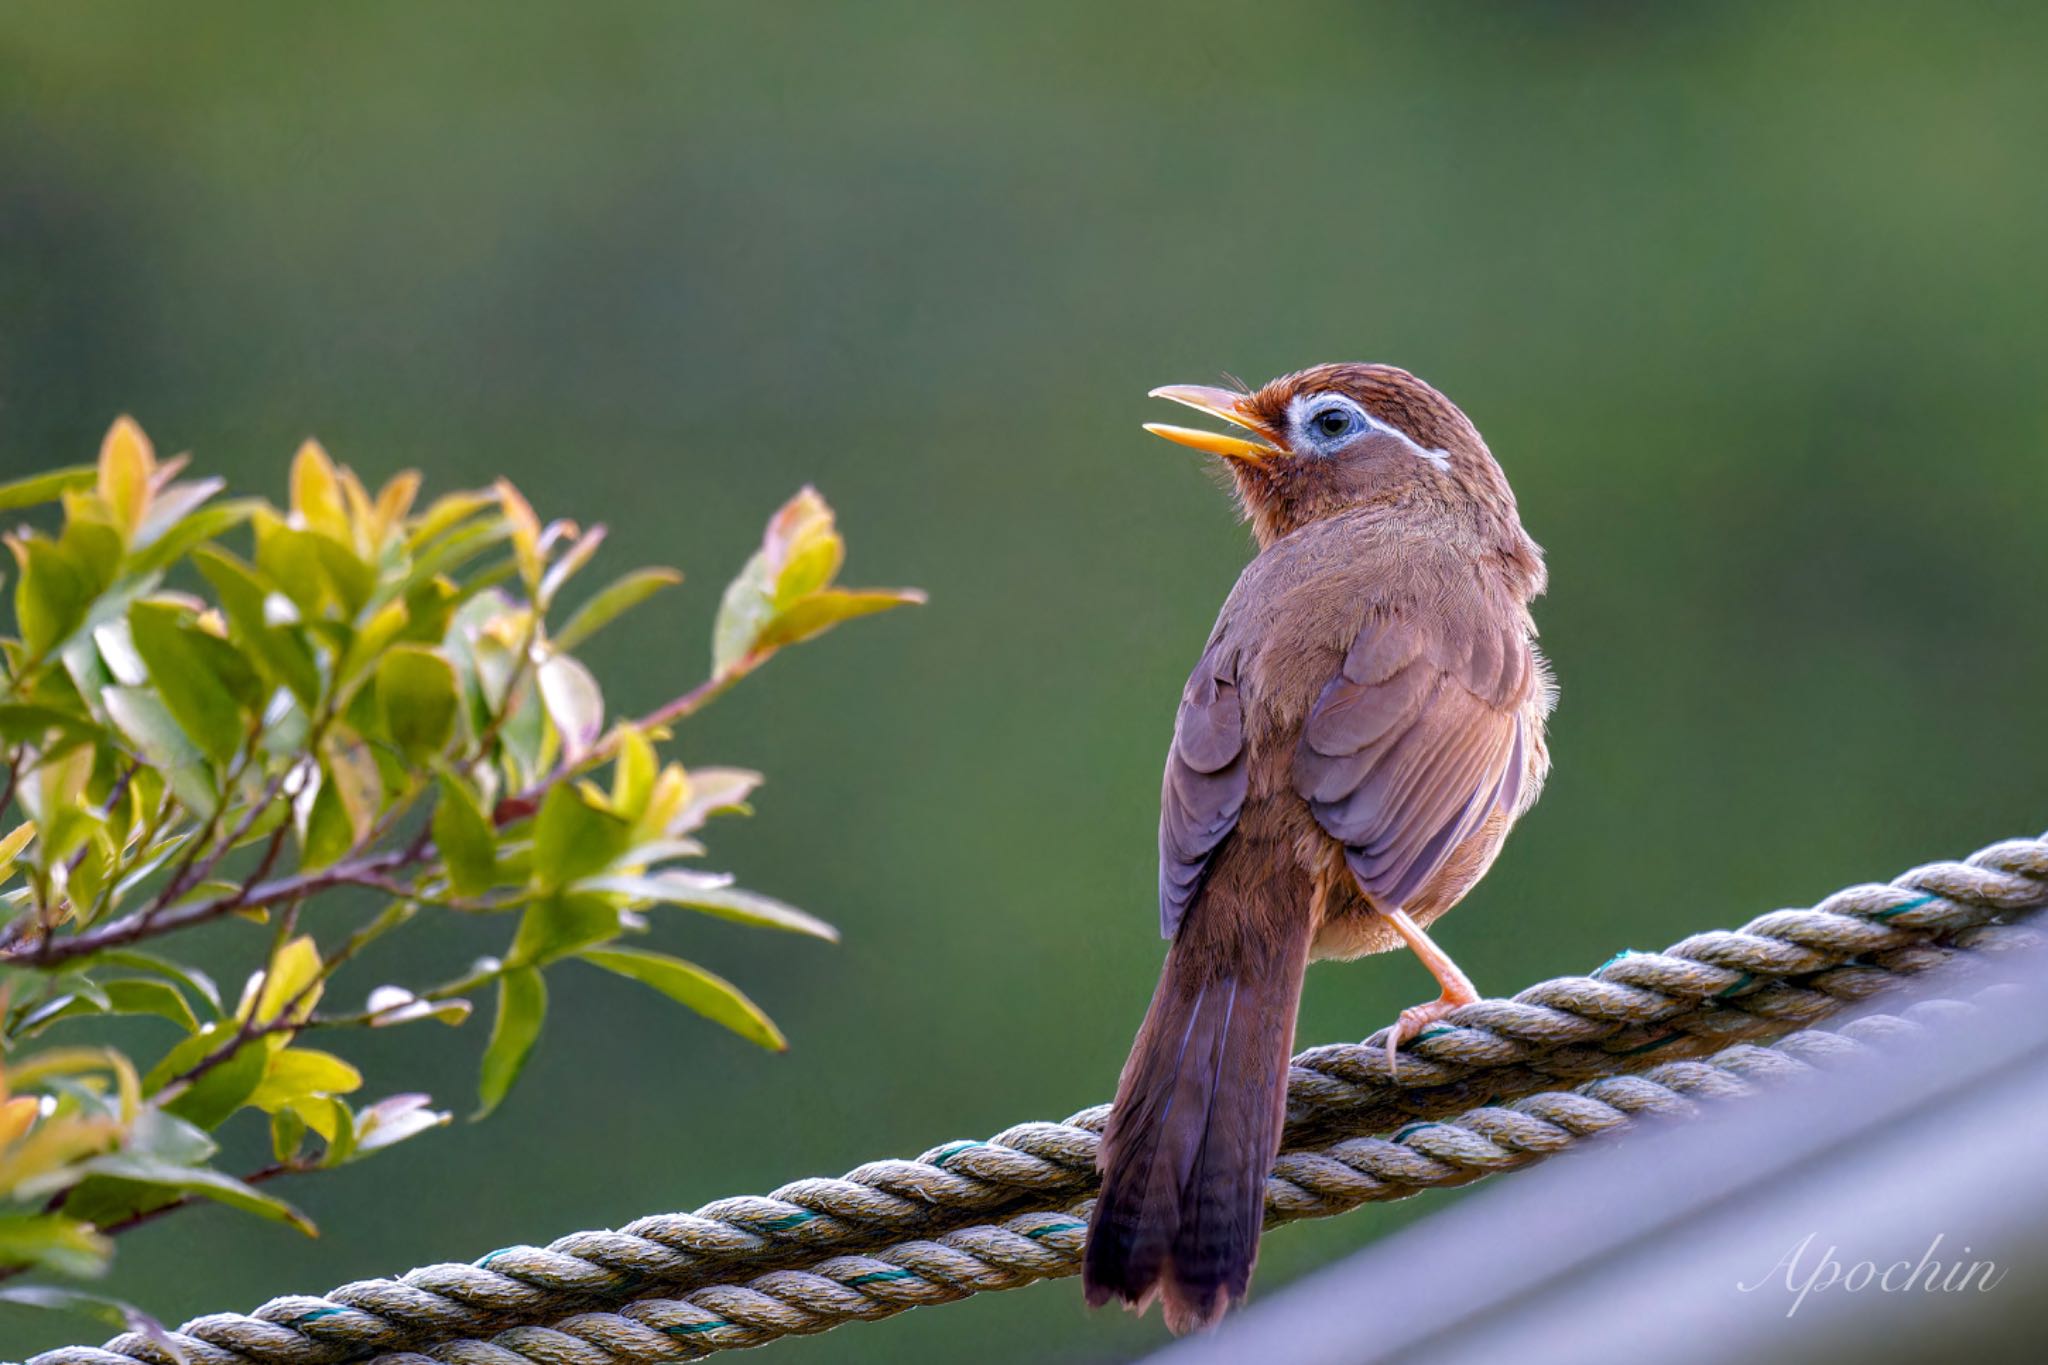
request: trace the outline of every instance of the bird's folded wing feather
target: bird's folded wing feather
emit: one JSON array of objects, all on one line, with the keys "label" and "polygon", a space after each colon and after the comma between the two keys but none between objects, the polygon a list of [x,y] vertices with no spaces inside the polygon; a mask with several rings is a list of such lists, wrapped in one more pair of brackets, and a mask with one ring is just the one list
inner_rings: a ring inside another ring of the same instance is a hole
[{"label": "bird's folded wing feather", "polygon": [[1238,687],[1236,653],[1220,642],[1213,642],[1190,677],[1177,714],[1174,739],[1166,763],[1161,800],[1159,891],[1162,936],[1171,937],[1195,896],[1212,853],[1234,826],[1245,799],[1247,784],[1243,709]]},{"label": "bird's folded wing feather", "polygon": [[1530,643],[1518,629],[1475,621],[1466,625],[1387,612],[1368,617],[1337,674],[1325,685],[1307,717],[1294,762],[1294,784],[1325,831],[1345,844],[1347,861],[1361,890],[1382,906],[1405,907],[1495,810],[1515,813],[1525,766],[1525,704],[1540,683]]}]

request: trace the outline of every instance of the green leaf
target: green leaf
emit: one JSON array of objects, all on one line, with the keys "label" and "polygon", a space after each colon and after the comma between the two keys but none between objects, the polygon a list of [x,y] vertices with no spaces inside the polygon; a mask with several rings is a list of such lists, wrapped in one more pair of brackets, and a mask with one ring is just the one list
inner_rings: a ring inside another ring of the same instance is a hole
[{"label": "green leaf", "polygon": [[242,641],[259,667],[276,682],[288,688],[309,709],[317,703],[321,685],[317,665],[302,641],[286,630],[271,625],[267,605],[274,595],[286,601],[276,588],[259,577],[253,568],[229,553],[212,546],[203,546],[193,554],[194,563],[214,588],[235,637]]},{"label": "green leaf", "polygon": [[[239,749],[248,730],[231,681],[218,669],[222,656],[196,639],[204,633],[181,621],[178,609],[167,604],[139,601],[130,608],[128,620],[135,647],[149,668],[152,685],[183,731],[215,763],[226,763]],[[211,646],[223,643],[207,635]]]},{"label": "green leaf", "polygon": [[109,951],[98,955],[97,960],[157,973],[187,988],[203,999],[216,1017],[223,1011],[217,985],[207,974],[196,968],[190,968],[141,951],[124,949]]},{"label": "green leaf", "polygon": [[774,612],[774,567],[762,553],[757,553],[732,580],[722,597],[713,632],[713,674],[720,677],[738,667],[754,649],[755,641]]},{"label": "green leaf", "polygon": [[[83,1277],[99,1274],[112,1252],[112,1243],[78,1220],[54,1214],[16,1214],[0,1215],[0,1265],[40,1267],[61,1274]],[[20,1297],[26,1290],[0,1291],[0,1300],[45,1307],[68,1306]],[[50,1290],[44,1292],[59,1296],[66,1291]]]},{"label": "green leaf", "polygon": [[580,787],[561,782],[548,791],[536,820],[533,856],[534,879],[539,890],[551,891],[569,883],[608,869],[627,848],[632,828],[627,821],[595,804]]},{"label": "green leaf", "polygon": [[497,880],[496,836],[491,823],[467,785],[445,772],[439,780],[440,793],[432,821],[432,838],[446,865],[450,888],[457,897],[474,897],[488,890]]},{"label": "green leaf", "polygon": [[196,1032],[201,1026],[185,996],[174,987],[164,982],[145,979],[118,979],[100,983],[110,1000],[110,1013],[126,1015],[153,1015],[167,1019],[190,1032]]},{"label": "green leaf", "polygon": [[807,913],[769,897],[724,884],[727,879],[680,871],[670,871],[646,876],[615,875],[592,878],[579,883],[576,889],[622,894],[642,903],[651,902],[697,909],[730,921],[804,934],[835,942],[840,938],[833,926]]},{"label": "green leaf", "polygon": [[168,983],[144,979],[118,979],[98,983],[104,998],[104,1003],[79,995],[60,996],[47,1001],[23,1017],[17,1027],[20,1036],[30,1036],[62,1019],[88,1015],[154,1015],[168,1019],[190,1032],[196,1032],[200,1025],[184,995]]},{"label": "green leaf", "polygon": [[323,775],[310,802],[303,805],[304,815],[299,827],[301,870],[315,870],[329,866],[345,857],[355,843],[355,831],[347,811],[333,784]]},{"label": "green leaf", "polygon": [[192,813],[210,813],[218,799],[214,776],[200,753],[154,691],[143,688],[108,687],[101,694],[110,718],[150,766],[166,778],[178,800]]},{"label": "green leaf", "polygon": [[127,1151],[184,1166],[197,1166],[209,1160],[218,1150],[218,1146],[205,1131],[154,1106],[141,1106],[124,1144]]},{"label": "green leaf", "polygon": [[32,658],[42,659],[64,642],[85,619],[96,593],[91,574],[69,553],[47,537],[32,535],[10,541],[20,573],[15,587],[16,618],[23,644]]},{"label": "green leaf", "polygon": [[494,493],[477,491],[447,493],[435,500],[411,528],[407,545],[408,550],[416,554],[425,545],[479,512],[496,505],[497,499]]},{"label": "green leaf", "polygon": [[195,546],[245,522],[261,504],[259,500],[245,499],[211,509],[202,506],[226,487],[225,479],[211,477],[199,480],[169,484],[154,494],[145,516],[131,539],[131,550],[140,552],[134,563],[148,563],[153,567],[162,567],[182,557]]},{"label": "green leaf", "polygon": [[399,644],[386,649],[378,663],[375,676],[376,695],[388,736],[414,761],[422,761],[445,749],[454,734],[458,705],[457,678],[453,666],[434,649],[418,644]]},{"label": "green leaf", "polygon": [[308,1131],[308,1124],[296,1108],[283,1107],[272,1110],[270,1123],[273,1157],[278,1164],[285,1165],[294,1161],[302,1148]]},{"label": "green leaf", "polygon": [[68,735],[92,737],[99,732],[99,728],[90,717],[80,712],[62,709],[56,706],[32,703],[8,702],[0,704],[0,739],[10,743],[40,744],[46,735],[53,729]]},{"label": "green leaf", "polygon": [[496,1016],[482,1066],[479,1088],[480,1106],[473,1117],[482,1119],[499,1105],[523,1069],[540,1032],[545,1017],[547,1002],[546,988],[540,971],[529,967],[510,970],[500,978]]},{"label": "green leaf", "polygon": [[619,911],[601,896],[558,892],[528,905],[523,912],[506,962],[519,967],[543,965],[595,943],[605,942],[620,933]]},{"label": "green leaf", "polygon": [[[162,1108],[202,1129],[211,1132],[245,1104],[263,1080],[270,1054],[259,1043],[246,1043],[224,1061],[212,1067]],[[237,1026],[230,1021],[208,1026],[171,1049],[143,1079],[144,1094],[152,1095],[220,1049],[234,1037]]]},{"label": "green leaf", "polygon": [[644,983],[756,1044],[778,1051],[786,1050],[786,1040],[770,1019],[733,984],[687,961],[640,949],[589,949],[578,956],[606,971]]},{"label": "green leaf", "polygon": [[67,492],[82,490],[92,486],[96,477],[96,466],[80,465],[67,467],[27,478],[0,484],[0,511],[6,511],[58,501]]},{"label": "green leaf", "polygon": [[579,606],[553,638],[556,646],[563,651],[572,651],[611,622],[664,589],[682,582],[682,574],[670,568],[651,567],[633,571],[621,577]]},{"label": "green leaf", "polygon": [[93,1175],[179,1195],[203,1198],[289,1225],[310,1236],[317,1235],[317,1228],[305,1215],[287,1203],[262,1192],[240,1180],[209,1168],[183,1166],[157,1159],[128,1155],[114,1155],[91,1159],[83,1167]]}]

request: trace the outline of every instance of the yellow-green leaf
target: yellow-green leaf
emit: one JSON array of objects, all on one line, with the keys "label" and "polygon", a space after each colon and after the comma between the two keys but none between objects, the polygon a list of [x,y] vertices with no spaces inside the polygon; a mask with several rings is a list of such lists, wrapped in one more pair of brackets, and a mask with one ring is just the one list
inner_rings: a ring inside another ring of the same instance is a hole
[{"label": "yellow-green leaf", "polygon": [[272,601],[288,601],[276,588],[259,577],[255,569],[227,552],[204,545],[193,554],[193,561],[215,590],[235,636],[246,645],[255,661],[275,682],[284,685],[309,709],[315,706],[321,687],[317,665],[303,643],[289,632],[270,623]]},{"label": "yellow-green leaf", "polygon": [[[212,1066],[179,1095],[163,1106],[168,1112],[210,1132],[241,1108],[263,1078],[269,1054],[260,1043],[244,1043],[223,1061]],[[152,1095],[230,1043],[235,1038],[238,1025],[230,1022],[212,1025],[180,1042],[165,1055],[142,1081],[144,1093]]]},{"label": "yellow-green leaf", "polygon": [[777,613],[767,624],[757,639],[757,648],[778,648],[813,638],[843,621],[890,610],[900,606],[924,604],[925,593],[913,589],[856,591],[833,589],[810,594]]},{"label": "yellow-green leaf", "polygon": [[487,891],[497,879],[496,839],[491,823],[467,785],[445,773],[439,781],[440,794],[432,820],[432,838],[446,865],[451,890],[459,897],[473,897]]},{"label": "yellow-green leaf", "polygon": [[570,652],[621,615],[666,588],[682,581],[682,574],[672,569],[656,567],[637,570],[623,576],[580,605],[554,637],[556,647]]},{"label": "yellow-green leaf", "polygon": [[643,983],[761,1046],[780,1051],[788,1047],[785,1038],[765,1013],[732,983],[687,961],[644,950],[607,948],[586,950],[578,956],[607,971]]},{"label": "yellow-green leaf", "polygon": [[[0,1215],[0,1266],[34,1266],[60,1274],[83,1278],[100,1273],[112,1251],[112,1242],[79,1221],[52,1213],[15,1213]],[[0,1291],[0,1301],[77,1311],[72,1298],[76,1291],[38,1286]]]},{"label": "yellow-green leaf", "polygon": [[153,446],[132,418],[123,415],[115,421],[104,438],[98,459],[96,490],[113,514],[125,537],[132,538],[145,516],[150,496],[150,482],[155,464]]},{"label": "yellow-green leaf", "polygon": [[503,516],[510,527],[521,578],[530,590],[537,590],[542,574],[542,560],[540,548],[541,525],[531,506],[517,488],[508,481],[500,478],[494,485]]},{"label": "yellow-green leaf", "polygon": [[7,540],[19,567],[15,592],[16,619],[22,642],[31,657],[41,659],[65,641],[83,621],[96,594],[91,573],[69,553],[47,537],[32,535]]},{"label": "yellow-green leaf", "polygon": [[96,472],[95,466],[79,465],[0,484],[0,511],[8,511],[58,501],[65,493],[91,487],[95,482]]},{"label": "yellow-green leaf", "polygon": [[533,854],[534,879],[538,888],[547,892],[606,869],[625,851],[631,836],[631,825],[616,814],[598,807],[585,792],[564,782],[549,789],[536,821]]},{"label": "yellow-green leaf", "polygon": [[301,445],[293,460],[290,479],[290,506],[302,526],[344,543],[351,543],[349,520],[339,480],[332,462],[317,441],[309,439]]},{"label": "yellow-green leaf", "polygon": [[[310,935],[301,935],[283,944],[272,958],[267,972],[261,975],[261,996],[252,1001],[247,990],[237,1014],[237,1018],[263,1024],[278,1020],[288,1006],[293,1020],[302,1019],[311,1013],[322,993],[318,983],[323,965],[318,946]],[[252,977],[251,990],[256,986],[256,978]]]},{"label": "yellow-green leaf", "polygon": [[388,736],[411,758],[418,762],[442,751],[453,737],[458,707],[458,681],[452,664],[434,649],[418,644],[400,644],[387,649],[378,661],[375,678],[376,694]]},{"label": "yellow-green leaf", "polygon": [[729,585],[723,597],[713,636],[713,671],[720,677],[747,666],[784,645],[815,636],[839,621],[923,600],[923,594],[909,590],[845,591],[830,588],[844,557],[844,543],[835,527],[832,511],[814,489],[806,487],[783,506],[769,522],[761,547]]},{"label": "yellow-green leaf", "polygon": [[642,876],[620,875],[593,878],[579,884],[578,889],[626,895],[639,903],[659,903],[700,910],[713,916],[747,924],[803,934],[835,942],[840,938],[836,929],[825,921],[770,897],[728,885],[730,879],[677,870]]},{"label": "yellow-green leaf", "polygon": [[370,748],[351,732],[338,728],[323,747],[324,786],[337,797],[347,817],[354,840],[360,841],[370,833],[381,808],[383,793],[382,779]]},{"label": "yellow-green leaf", "polygon": [[276,1221],[287,1223],[309,1236],[318,1234],[310,1219],[285,1202],[261,1192],[239,1180],[208,1168],[182,1166],[160,1160],[122,1155],[94,1159],[85,1165],[94,1175],[123,1180],[211,1200]]},{"label": "yellow-green leaf", "polygon": [[201,632],[181,621],[178,609],[168,604],[146,601],[134,603],[127,615],[134,646],[149,669],[151,685],[187,737],[214,762],[222,764],[235,755],[247,734],[247,727],[229,680],[215,666],[222,661],[218,653],[194,638]]},{"label": "yellow-green leaf", "polygon": [[524,1067],[543,1025],[547,1004],[546,988],[540,972],[532,967],[510,970],[500,979],[496,1015],[483,1063],[479,1086],[480,1105],[474,1117],[483,1118],[499,1105]]},{"label": "yellow-green leaf", "polygon": [[593,894],[559,893],[531,902],[524,910],[506,961],[516,967],[539,966],[616,937],[620,931],[619,910],[602,896]]},{"label": "yellow-green leaf", "polygon": [[147,761],[152,771],[166,779],[180,802],[193,812],[210,812],[218,798],[215,779],[202,754],[181,728],[155,692],[145,688],[107,687],[100,695],[114,724]]},{"label": "yellow-green leaf", "polygon": [[364,1081],[360,1072],[346,1061],[327,1053],[311,1049],[287,1047],[270,1054],[263,1080],[245,1103],[266,1112],[275,1112],[295,1102],[309,1097],[347,1094],[359,1089]]},{"label": "yellow-green leaf", "polygon": [[0,883],[4,883],[22,851],[35,836],[37,828],[35,821],[24,821],[0,839]]}]

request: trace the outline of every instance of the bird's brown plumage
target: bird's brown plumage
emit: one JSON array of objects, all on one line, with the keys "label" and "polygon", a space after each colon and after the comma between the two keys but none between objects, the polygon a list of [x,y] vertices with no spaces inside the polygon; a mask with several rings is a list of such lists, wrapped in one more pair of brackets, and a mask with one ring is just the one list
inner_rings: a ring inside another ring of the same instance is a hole
[{"label": "bird's brown plumage", "polygon": [[[1423,925],[1454,905],[1490,865],[1514,819],[1534,800],[1549,764],[1542,731],[1553,695],[1526,604],[1544,585],[1540,551],[1522,530],[1508,484],[1477,432],[1449,400],[1403,370],[1343,364],[1304,371],[1242,396],[1188,389],[1229,420],[1263,435],[1271,452],[1231,458],[1231,474],[1262,551],[1237,581],[1182,695],[1162,788],[1159,888],[1161,927],[1174,943],[1124,1074],[1101,1153],[1104,1176],[1083,1269],[1090,1302],[1119,1298],[1141,1307],[1160,1295],[1174,1330],[1209,1325],[1245,1290],[1256,1253],[1265,1176],[1277,1149],[1301,975],[1310,957],[1350,957],[1398,945],[1390,910]],[[1328,449],[1302,423],[1340,398],[1363,414],[1364,427]]]}]

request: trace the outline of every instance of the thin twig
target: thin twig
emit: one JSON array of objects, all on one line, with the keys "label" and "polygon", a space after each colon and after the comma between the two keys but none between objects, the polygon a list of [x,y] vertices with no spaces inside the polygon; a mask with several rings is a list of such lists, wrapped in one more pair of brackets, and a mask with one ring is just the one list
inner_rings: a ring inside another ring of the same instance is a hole
[{"label": "thin twig", "polygon": [[92,931],[57,940],[47,940],[33,948],[0,954],[0,964],[48,966],[211,921],[237,911],[262,909],[339,885],[348,884],[370,874],[409,865],[411,850],[396,850],[250,885],[179,909],[168,910],[152,918],[142,911]]}]

